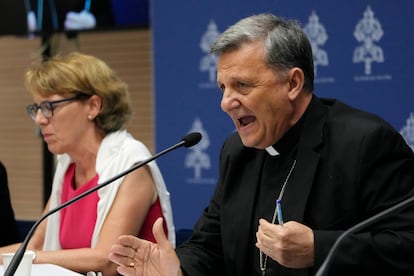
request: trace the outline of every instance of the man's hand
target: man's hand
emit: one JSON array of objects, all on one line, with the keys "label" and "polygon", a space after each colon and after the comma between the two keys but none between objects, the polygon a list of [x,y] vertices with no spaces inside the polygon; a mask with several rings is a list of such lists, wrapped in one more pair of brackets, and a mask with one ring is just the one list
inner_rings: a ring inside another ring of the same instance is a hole
[{"label": "man's hand", "polygon": [[283,226],[270,223],[263,219],[260,219],[258,230],[256,234],[257,241],[256,246],[265,254],[285,267],[294,268],[303,268],[312,266],[314,262],[314,238],[312,229],[304,225],[294,221],[290,221],[283,224]]},{"label": "man's hand", "polygon": [[165,235],[162,224],[162,218],[158,218],[154,224],[153,231],[157,244],[129,235],[120,236],[118,244],[113,245],[109,257],[111,261],[119,265],[117,270],[121,275],[130,276],[174,276],[181,275],[180,263],[173,247]]}]

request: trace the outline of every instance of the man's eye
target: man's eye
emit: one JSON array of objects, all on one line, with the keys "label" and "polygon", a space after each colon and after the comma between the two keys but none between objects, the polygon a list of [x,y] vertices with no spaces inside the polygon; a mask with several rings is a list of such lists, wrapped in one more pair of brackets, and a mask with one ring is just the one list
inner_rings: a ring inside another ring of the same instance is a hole
[{"label": "man's eye", "polygon": [[250,86],[246,83],[242,82],[238,82],[237,85],[239,88],[246,88]]},{"label": "man's eye", "polygon": [[224,93],[225,88],[226,87],[222,84],[218,86],[222,93],[223,91]]}]

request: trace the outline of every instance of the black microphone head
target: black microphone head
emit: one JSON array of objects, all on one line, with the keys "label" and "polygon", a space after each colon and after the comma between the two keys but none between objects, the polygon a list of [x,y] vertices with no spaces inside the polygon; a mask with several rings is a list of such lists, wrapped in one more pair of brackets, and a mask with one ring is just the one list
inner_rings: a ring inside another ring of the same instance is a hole
[{"label": "black microphone head", "polygon": [[199,132],[193,132],[188,134],[184,137],[183,137],[182,141],[184,141],[184,142],[183,146],[187,148],[195,145],[201,140],[202,136]]}]

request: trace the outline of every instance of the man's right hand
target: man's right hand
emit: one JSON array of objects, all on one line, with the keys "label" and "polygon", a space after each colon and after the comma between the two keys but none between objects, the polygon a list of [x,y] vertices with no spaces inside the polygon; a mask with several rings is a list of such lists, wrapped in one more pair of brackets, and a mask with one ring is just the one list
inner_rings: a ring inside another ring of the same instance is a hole
[{"label": "man's right hand", "polygon": [[134,236],[128,235],[119,236],[118,243],[112,246],[109,259],[120,266],[116,269],[121,275],[130,276],[175,276],[182,275],[180,268],[180,263],[173,247],[166,236],[163,229],[163,222],[162,218],[158,218],[154,224],[153,231],[154,236],[157,242],[156,244],[149,241],[140,239]]}]

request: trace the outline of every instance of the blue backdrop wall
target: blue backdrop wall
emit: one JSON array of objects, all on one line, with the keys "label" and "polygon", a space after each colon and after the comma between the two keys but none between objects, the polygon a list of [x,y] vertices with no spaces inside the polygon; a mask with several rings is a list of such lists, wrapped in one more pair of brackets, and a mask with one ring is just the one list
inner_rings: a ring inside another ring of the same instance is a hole
[{"label": "blue backdrop wall", "polygon": [[153,49],[155,101],[156,149],[160,150],[179,140],[189,131],[199,131],[204,135],[200,144],[190,149],[182,149],[158,159],[159,164],[171,193],[176,229],[191,228],[207,204],[213,192],[218,174],[218,160],[221,144],[234,129],[230,120],[220,109],[220,93],[216,85],[215,57],[208,54],[209,46],[214,39],[229,26],[243,17],[264,12],[270,12],[283,17],[299,20],[313,46],[316,76],[315,81],[315,95],[338,98],[347,103],[377,114],[389,121],[406,139],[414,149],[414,96],[411,84],[413,77],[411,65],[414,59],[412,28],[414,24],[414,2],[410,0],[399,0],[392,3],[388,0],[320,0],[316,1],[302,0],[254,0],[249,1],[231,0],[179,0],[169,1],[153,0],[151,4],[151,26],[153,33]]}]

